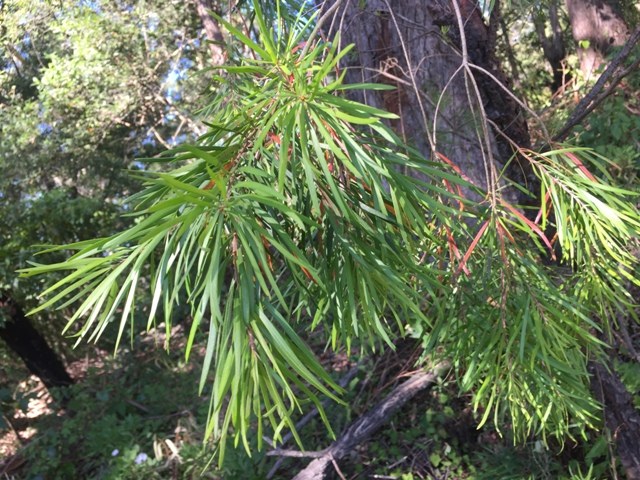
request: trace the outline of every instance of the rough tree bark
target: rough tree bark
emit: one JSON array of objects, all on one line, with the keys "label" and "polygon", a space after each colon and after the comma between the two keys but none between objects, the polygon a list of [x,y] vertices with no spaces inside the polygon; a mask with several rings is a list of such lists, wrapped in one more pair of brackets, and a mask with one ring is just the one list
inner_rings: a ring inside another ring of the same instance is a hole
[{"label": "rough tree bark", "polygon": [[65,387],[71,385],[73,381],[62,362],[43,337],[33,326],[18,303],[5,292],[0,292],[0,307],[4,322],[0,324],[0,337],[14,353],[21,358],[30,372],[38,377],[49,390],[58,387]]},{"label": "rough tree bark", "polygon": [[[509,83],[499,66],[494,53],[497,23],[487,26],[474,0],[457,0],[462,18],[458,18],[450,0],[435,0],[427,2],[420,0],[369,0],[365,2],[344,0],[325,32],[330,39],[339,31],[343,45],[355,43],[355,54],[349,57],[347,82],[384,82],[397,87],[393,92],[357,92],[355,99],[397,113],[401,117],[391,125],[409,143],[414,145],[429,159],[437,152],[452,160],[477,185],[483,187],[493,184],[507,161],[512,157],[513,149],[505,136],[524,147],[529,145],[529,135],[526,121],[517,103],[489,76],[473,68],[461,68],[464,53],[468,54],[468,62],[484,69],[506,87]],[[506,175],[523,185],[531,180],[528,166],[513,162]],[[467,51],[463,52],[463,39],[458,31],[459,19],[463,23]],[[325,9],[336,2],[327,1]]]},{"label": "rough tree bark", "polygon": [[581,70],[585,77],[590,77],[599,67],[612,46],[622,46],[629,36],[629,31],[621,13],[620,6],[617,0],[566,0],[566,4],[572,29],[574,39],[578,44],[578,50],[581,66]]},{"label": "rough tree bark", "polygon": [[605,425],[612,435],[616,444],[618,456],[629,480],[640,480],[640,427],[640,415],[634,406],[632,397],[613,370],[601,364],[591,363],[590,368],[593,374],[592,381],[592,389],[598,399],[604,407]]}]

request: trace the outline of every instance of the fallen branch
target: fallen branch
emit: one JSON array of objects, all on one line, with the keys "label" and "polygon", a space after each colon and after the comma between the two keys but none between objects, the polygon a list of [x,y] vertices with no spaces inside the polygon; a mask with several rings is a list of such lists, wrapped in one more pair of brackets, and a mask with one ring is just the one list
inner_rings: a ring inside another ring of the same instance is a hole
[{"label": "fallen branch", "polygon": [[[606,98],[613,92],[615,88],[625,76],[637,69],[640,59],[636,60],[627,68],[614,75],[622,63],[629,56],[640,39],[640,28],[637,28],[632,34],[627,42],[614,58],[587,95],[582,99],[572,113],[559,133],[554,136],[553,140],[558,142],[564,140],[573,128],[577,125],[599,105]],[[604,90],[605,84],[612,79],[608,88]]]},{"label": "fallen branch", "polygon": [[350,425],[344,432],[340,438],[335,441],[326,449],[321,451],[322,455],[312,461],[294,477],[294,480],[319,480],[323,479],[327,467],[346,455],[358,445],[366,440],[390,419],[392,415],[418,393],[430,386],[442,375],[449,370],[450,364],[447,360],[435,366],[430,372],[420,372],[413,375],[405,382],[397,387],[382,401],[365,414]]},{"label": "fallen branch", "polygon": [[[283,454],[284,451],[289,452],[291,450],[282,450],[282,447],[293,438],[293,432],[289,432],[283,436],[280,444],[280,448],[266,454],[268,455],[279,456],[282,458],[279,458],[267,474],[266,479],[269,480],[274,477],[281,465],[284,457],[293,456],[312,458],[315,458],[319,455],[313,455],[314,452],[299,452],[301,455],[293,455]],[[344,377],[339,380],[338,385],[345,388],[351,380],[356,376],[362,363],[362,360],[349,370]],[[307,424],[319,413],[318,409],[315,407],[310,411],[304,415],[300,421],[296,423],[295,429],[299,430]],[[330,402],[330,399],[325,399],[322,403],[322,407],[325,409]],[[273,445],[273,441],[268,441],[265,437],[265,441],[271,445]]]},{"label": "fallen branch", "polygon": [[326,449],[318,451],[304,451],[285,449],[275,449],[267,452],[267,456],[289,457],[294,458],[319,458],[323,457],[326,453]]}]

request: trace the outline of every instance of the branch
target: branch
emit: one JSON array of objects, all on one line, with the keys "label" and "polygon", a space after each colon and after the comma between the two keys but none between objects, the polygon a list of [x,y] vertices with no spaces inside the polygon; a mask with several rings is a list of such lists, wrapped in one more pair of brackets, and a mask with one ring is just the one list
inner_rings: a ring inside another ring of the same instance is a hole
[{"label": "branch", "polygon": [[326,450],[314,451],[304,451],[285,449],[275,449],[267,452],[267,456],[289,457],[298,458],[321,458],[326,454]]},{"label": "branch", "polygon": [[343,0],[336,0],[333,5],[326,10],[316,23],[315,27],[308,37],[305,45],[299,58],[304,58],[308,52],[313,40],[320,30],[326,21],[340,6]]},{"label": "branch", "polygon": [[[614,58],[588,94],[581,100],[559,133],[554,136],[553,140],[558,142],[564,140],[573,128],[577,125],[599,105],[606,98],[612,93],[614,89],[625,76],[636,69],[640,62],[640,57],[631,65],[614,76],[622,62],[627,59],[640,39],[640,28],[636,28],[625,45]],[[604,90],[605,85],[612,77],[612,81],[608,88]]]},{"label": "branch", "polygon": [[635,479],[640,478],[640,445],[637,440],[640,435],[640,414],[635,407],[631,396],[615,371],[611,366],[591,361],[589,367],[592,374],[591,387],[597,400],[602,403],[604,410],[605,424],[615,441],[618,456],[628,479]]},{"label": "branch", "polygon": [[[359,362],[346,373],[338,382],[339,386],[346,387],[351,380],[356,376],[363,361]],[[296,423],[295,429],[299,430],[311,421],[319,412],[316,406],[314,408],[302,417],[301,420]],[[267,474],[266,479],[269,480],[274,477],[277,471],[282,464],[283,458],[279,458]],[[292,456],[282,453],[285,452],[290,452],[290,450],[277,449],[272,452],[268,452],[267,455],[279,456],[281,457]],[[291,431],[282,437],[280,444],[283,446],[294,437]],[[319,455],[309,455],[317,452],[298,452],[300,457],[307,456],[305,457],[317,458]],[[322,403],[322,407],[325,408],[329,403],[331,399],[325,399]]]},{"label": "branch", "polygon": [[323,454],[311,462],[295,476],[293,480],[319,480],[324,478],[324,473],[328,465],[345,456],[358,445],[366,440],[382,426],[405,404],[418,393],[429,387],[442,375],[450,369],[450,362],[444,361],[437,365],[429,372],[420,372],[413,375],[405,382],[397,387],[381,402],[349,426],[344,432],[341,437],[332,443],[330,447],[322,451]]},{"label": "branch", "polygon": [[169,150],[172,148],[170,144],[162,137],[155,127],[156,126],[154,126],[150,128],[150,130],[154,135],[159,142],[167,149]]}]

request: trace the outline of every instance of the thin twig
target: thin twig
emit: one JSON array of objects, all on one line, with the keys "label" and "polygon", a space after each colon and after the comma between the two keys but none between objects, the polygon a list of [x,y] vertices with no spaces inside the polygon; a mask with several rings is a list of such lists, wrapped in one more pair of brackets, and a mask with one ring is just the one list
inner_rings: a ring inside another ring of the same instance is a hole
[{"label": "thin twig", "polygon": [[346,478],[342,472],[334,458],[331,458],[331,462],[336,472],[340,478],[342,480],[346,480]]},{"label": "thin twig", "polygon": [[156,138],[166,149],[170,149],[172,148],[170,144],[162,137],[155,127],[151,127],[150,131],[153,133]]},{"label": "thin twig", "polygon": [[309,36],[303,49],[300,58],[304,58],[307,54],[314,38],[318,33],[323,25],[326,21],[341,5],[343,0],[336,0],[334,4],[319,18],[313,30]]},{"label": "thin twig", "polygon": [[16,437],[16,438],[21,445],[24,446],[26,442],[25,441],[20,434],[17,428],[15,427],[13,422],[11,418],[3,413],[2,417],[7,425],[9,425],[10,429],[12,430]]},{"label": "thin twig", "polygon": [[549,134],[543,121],[537,113],[529,107],[520,99],[494,75],[484,68],[472,63],[469,63],[469,67],[477,70],[487,76],[499,87],[513,100],[524,110],[536,120],[542,131],[543,135],[548,142],[550,138]]},{"label": "thin twig", "polygon": [[493,156],[492,148],[488,125],[487,118],[479,88],[471,70],[470,65],[463,17],[457,0],[452,0],[452,3],[458,25],[461,45],[461,56],[462,54],[461,66],[465,72],[465,82],[466,92],[469,99],[469,106],[472,114],[475,118],[476,113],[473,107],[473,99],[469,88],[468,83],[472,85],[477,107],[480,112],[480,124],[482,127],[482,138],[478,138],[484,166],[487,185],[486,186],[487,191],[490,195],[492,207],[495,208],[496,204],[498,177]]}]

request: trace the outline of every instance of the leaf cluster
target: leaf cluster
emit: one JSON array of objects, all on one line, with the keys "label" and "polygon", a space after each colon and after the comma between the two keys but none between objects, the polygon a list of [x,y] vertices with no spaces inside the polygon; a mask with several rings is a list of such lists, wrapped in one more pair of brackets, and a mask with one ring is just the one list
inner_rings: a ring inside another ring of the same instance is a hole
[{"label": "leaf cluster", "polygon": [[[337,51],[337,44],[317,43],[301,58],[302,24],[286,36],[272,34],[258,11],[261,45],[220,19],[259,59],[225,67],[236,94],[217,98],[209,131],[194,145],[184,145],[167,152],[156,161],[185,164],[167,173],[145,175],[146,188],[130,200],[136,206],[134,227],[113,236],[60,247],[77,251],[68,261],[29,268],[28,275],[64,270],[72,272],[42,293],[48,300],[35,310],[81,302],[66,328],[85,317],[77,338],[95,340],[115,318],[121,335],[131,317],[139,289],[151,288],[153,298],[148,314],[150,327],[161,310],[168,330],[171,324],[173,306],[185,300],[191,307],[194,320],[187,348],[191,348],[199,327],[208,322],[208,341],[200,385],[201,391],[210,376],[213,386],[208,434],[223,438],[231,425],[246,444],[252,416],[257,417],[259,432],[266,418],[277,435],[285,426],[294,429],[293,412],[301,407],[301,394],[321,409],[320,393],[337,400],[340,390],[296,331],[296,324],[318,329],[334,349],[357,340],[373,348],[401,333],[408,318],[427,320],[423,307],[429,296],[441,297],[440,269],[430,263],[419,266],[415,256],[441,256],[443,224],[457,230],[452,218],[459,213],[441,199],[454,197],[442,184],[463,182],[445,168],[425,161],[403,145],[380,120],[392,115],[337,95],[346,88],[388,88],[374,85],[342,86],[340,77],[334,77],[338,62],[349,50]],[[407,166],[434,180],[428,184],[398,172],[398,166]]]},{"label": "leaf cluster", "polygon": [[[268,424],[276,441],[285,427],[295,432],[294,414],[312,403],[329,426],[321,404],[322,395],[339,401],[341,391],[299,332],[312,332],[331,348],[392,348],[394,338],[408,331],[424,340],[425,355],[453,357],[462,387],[472,391],[483,422],[493,417],[497,425],[510,421],[519,440],[535,433],[563,435],[597,424],[597,406],[589,394],[587,364],[603,352],[598,334],[614,312],[631,308],[627,282],[636,282],[636,261],[627,246],[639,232],[640,216],[630,200],[631,193],[613,185],[601,158],[585,150],[562,148],[543,155],[525,151],[543,185],[541,209],[534,221],[498,195],[489,202],[467,200],[461,192],[477,190],[446,163],[427,161],[405,144],[383,123],[394,115],[347,99],[342,92],[352,88],[388,89],[384,84],[344,85],[339,63],[351,47],[338,50],[338,41],[304,43],[312,21],[300,14],[293,25],[272,27],[255,2],[257,34],[249,36],[222,19],[218,18],[251,55],[223,68],[220,93],[207,108],[209,131],[194,144],[177,147],[153,160],[175,168],[167,173],[144,173],[145,189],[132,198],[134,226],[112,236],[58,247],[76,252],[67,262],[30,267],[24,275],[70,271],[42,294],[47,299],[37,310],[80,303],[66,330],[79,322],[78,339],[96,340],[113,321],[122,337],[141,291],[151,291],[147,328],[162,314],[169,333],[175,306],[186,302],[194,317],[187,347],[187,356],[202,328],[208,332],[200,390],[211,384],[210,418],[206,432],[223,448],[229,430],[250,449],[249,432],[257,428],[259,443]],[[556,255],[562,267],[540,261]]]}]

